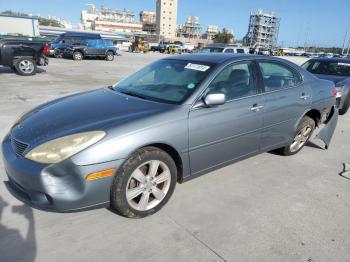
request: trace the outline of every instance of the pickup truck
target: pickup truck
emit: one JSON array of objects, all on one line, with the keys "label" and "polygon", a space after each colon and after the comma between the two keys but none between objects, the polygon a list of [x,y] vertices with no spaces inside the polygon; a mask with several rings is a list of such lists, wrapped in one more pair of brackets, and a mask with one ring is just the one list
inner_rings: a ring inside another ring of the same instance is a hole
[{"label": "pickup truck", "polygon": [[37,65],[42,66],[48,65],[48,59],[46,56],[49,50],[46,41],[37,40],[11,39],[0,39],[0,65],[11,67],[14,71],[20,75],[27,76],[36,74],[37,70]]}]

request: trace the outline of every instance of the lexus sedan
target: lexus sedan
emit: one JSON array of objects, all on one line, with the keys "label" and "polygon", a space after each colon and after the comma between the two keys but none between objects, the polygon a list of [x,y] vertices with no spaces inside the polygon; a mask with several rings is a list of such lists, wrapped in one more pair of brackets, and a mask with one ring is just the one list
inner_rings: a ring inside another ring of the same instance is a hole
[{"label": "lexus sedan", "polygon": [[8,190],[17,198],[30,205],[41,209],[62,212],[105,206],[127,217],[144,217],[157,211],[166,204],[174,191],[175,185],[237,161],[260,153],[277,149],[284,155],[293,155],[301,150],[319,124],[331,122],[336,113],[333,109],[336,93],[332,82],[318,79],[298,66],[282,59],[247,55],[215,54],[196,54],[166,58],[149,65],[127,78],[112,86],[59,99],[40,106],[25,114],[16,121],[2,144],[2,152],[8,179],[6,183]]},{"label": "lexus sedan", "polygon": [[339,114],[344,115],[348,110],[350,106],[350,59],[342,58],[315,58],[308,61],[302,65],[302,67],[319,78],[329,80],[334,82],[337,90],[337,100],[336,104],[339,109]]}]

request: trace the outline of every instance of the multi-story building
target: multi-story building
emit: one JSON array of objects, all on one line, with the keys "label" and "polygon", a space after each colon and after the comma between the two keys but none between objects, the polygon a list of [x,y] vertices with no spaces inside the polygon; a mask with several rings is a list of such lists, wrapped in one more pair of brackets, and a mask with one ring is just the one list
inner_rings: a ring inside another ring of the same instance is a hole
[{"label": "multi-story building", "polygon": [[141,11],[140,14],[140,21],[142,24],[142,30],[150,34],[155,34],[156,32],[156,14],[155,12],[145,11]]},{"label": "multi-story building", "polygon": [[264,13],[263,10],[260,10],[256,13],[251,13],[249,23],[248,32],[244,38],[243,43],[248,46],[255,48],[265,48],[270,49],[276,46],[279,28],[280,22],[281,19],[277,17],[277,14],[273,12],[271,13]]},{"label": "multi-story building", "polygon": [[163,37],[174,37],[176,36],[177,24],[177,0],[157,0],[156,13],[156,21],[157,27],[156,25],[157,31],[156,29],[157,34],[158,34]]},{"label": "multi-story building", "polygon": [[208,25],[207,28],[206,33],[205,31],[204,37],[207,39],[212,40],[215,35],[219,33],[219,31],[220,31],[218,26],[216,25]]},{"label": "multi-story building", "polygon": [[177,34],[179,37],[183,37],[191,39],[199,39],[201,36],[201,27],[199,19],[199,17],[193,16],[188,16],[186,21],[185,24],[179,26],[177,30]]},{"label": "multi-story building", "polygon": [[95,5],[92,5],[92,10],[88,11],[83,10],[81,14],[81,21],[84,29],[90,29],[98,31],[111,32],[124,32],[129,33],[138,32],[142,32],[142,24],[138,21],[136,21],[134,13],[128,10],[114,10],[102,7],[99,11],[96,9]]}]

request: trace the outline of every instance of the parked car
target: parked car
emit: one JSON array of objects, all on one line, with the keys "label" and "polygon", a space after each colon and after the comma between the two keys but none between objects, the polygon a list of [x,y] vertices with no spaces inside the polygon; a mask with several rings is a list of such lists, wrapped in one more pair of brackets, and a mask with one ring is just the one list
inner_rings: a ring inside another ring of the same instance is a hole
[{"label": "parked car", "polygon": [[160,43],[159,41],[158,50],[161,54],[162,53],[166,52],[168,45],[172,44],[171,42],[167,42],[161,41]]},{"label": "parked car", "polygon": [[167,46],[167,53],[170,54],[181,54],[183,51],[182,46],[181,46],[177,44],[171,44]]},{"label": "parked car", "polygon": [[330,138],[336,124],[337,111],[333,109],[335,98],[333,82],[321,80],[294,64],[281,59],[256,56],[220,54],[198,54],[168,57],[153,63],[113,86],[69,96],[42,105],[25,114],[16,121],[2,143],[4,165],[8,175],[7,187],[15,197],[33,206],[54,211],[69,211],[100,206],[109,206],[126,217],[143,217],[156,212],[169,200],[177,182],[183,182],[218,168],[259,153],[278,149],[284,156],[298,153],[310,138],[316,126],[327,121],[326,130]]},{"label": "parked car", "polygon": [[48,59],[46,56],[48,53],[48,47],[46,41],[34,40],[16,39],[12,39],[9,38],[5,39],[0,39],[0,65],[11,67],[14,71],[20,75],[27,76],[36,74],[37,70],[37,66],[44,66],[48,65]]},{"label": "parked car", "polygon": [[337,100],[336,104],[339,109],[339,114],[344,115],[348,110],[350,106],[350,59],[336,58],[313,58],[302,65],[302,67],[319,78],[329,80],[334,82],[337,90]]},{"label": "parked car", "polygon": [[68,47],[73,46],[71,45],[81,44],[83,41],[91,39],[101,39],[101,34],[91,33],[72,32],[68,32],[60,35],[49,43],[49,49],[50,47],[49,54],[54,57],[58,58],[62,57],[63,51]]},{"label": "parked car", "polygon": [[113,61],[115,56],[117,52],[117,48],[113,44],[112,40],[98,39],[89,39],[85,40],[82,40],[80,44],[74,44],[64,49],[63,54],[64,57],[68,57],[79,61],[87,57],[100,57],[104,58],[108,61]]},{"label": "parked car", "polygon": [[212,44],[214,45],[209,45],[199,50],[199,53],[229,53],[244,54],[248,54],[249,50],[246,48],[242,47],[238,47],[226,45],[220,45],[222,44],[216,45],[218,44]]}]

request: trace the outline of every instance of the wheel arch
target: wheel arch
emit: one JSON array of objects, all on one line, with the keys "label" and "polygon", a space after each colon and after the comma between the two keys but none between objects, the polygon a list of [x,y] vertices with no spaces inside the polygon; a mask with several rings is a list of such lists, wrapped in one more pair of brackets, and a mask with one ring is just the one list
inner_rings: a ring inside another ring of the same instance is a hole
[{"label": "wheel arch", "polygon": [[304,116],[308,116],[309,117],[315,121],[315,124],[317,127],[321,119],[321,112],[319,110],[315,109],[311,109],[305,113]]},{"label": "wheel arch", "polygon": [[170,155],[170,156],[174,161],[176,165],[177,169],[177,181],[180,183],[182,183],[183,179],[183,163],[180,155],[178,151],[173,147],[167,144],[163,143],[154,143],[150,144],[144,145],[136,150],[136,151],[147,147],[154,147],[164,151],[168,154]]}]

